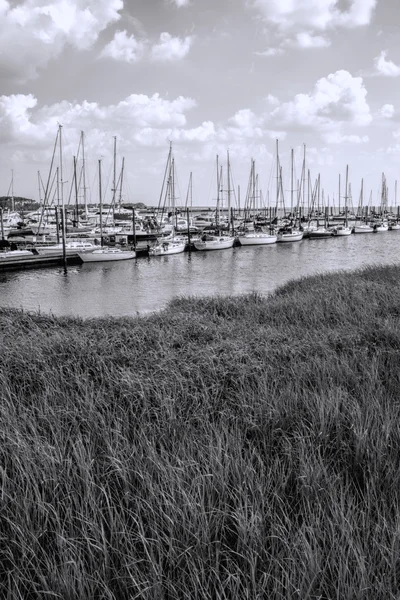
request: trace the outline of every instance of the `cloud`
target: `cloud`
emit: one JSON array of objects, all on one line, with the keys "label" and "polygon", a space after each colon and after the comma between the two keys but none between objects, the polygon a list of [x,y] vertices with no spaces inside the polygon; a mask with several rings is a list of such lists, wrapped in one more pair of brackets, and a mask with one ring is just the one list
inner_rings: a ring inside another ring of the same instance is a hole
[{"label": "cloud", "polygon": [[[140,143],[157,136],[165,141],[173,129],[180,130],[187,126],[186,113],[197,105],[193,99],[180,96],[171,101],[163,99],[157,94],[150,96],[139,94],[133,94],[116,104],[103,106],[96,102],[71,103],[66,101],[38,108],[36,98],[31,94],[25,95],[0,96],[0,136],[3,142],[1,149],[3,155],[24,154],[37,157],[41,154],[43,160],[51,152],[59,121],[63,126],[65,137],[65,155],[76,153],[74,143],[79,139],[80,131],[87,131],[87,150],[97,154],[106,154],[112,136],[117,135],[122,146],[128,148],[132,146],[132,139]],[[210,134],[210,127],[204,124],[197,131],[199,139],[204,136],[206,128]],[[196,137],[196,131],[187,130],[185,134],[188,139]]]},{"label": "cloud", "polygon": [[378,57],[374,58],[374,62],[376,70],[380,75],[391,77],[396,77],[400,75],[400,67],[391,61],[386,60],[387,51],[383,50]]},{"label": "cloud", "polygon": [[384,117],[382,118],[390,119],[393,117],[395,110],[393,105],[391,104],[384,104],[379,111],[380,116]]},{"label": "cloud", "polygon": [[366,135],[362,136],[356,135],[343,135],[338,132],[328,132],[323,135],[325,142],[332,144],[340,144],[345,142],[355,144],[363,144],[369,142],[369,137]]},{"label": "cloud", "polygon": [[331,41],[321,36],[316,36],[311,34],[307,32],[300,32],[296,34],[296,39],[297,45],[301,48],[318,48],[327,47],[331,45]]},{"label": "cloud", "polygon": [[184,7],[189,5],[190,4],[190,0],[173,0],[173,1],[178,8]]},{"label": "cloud", "polygon": [[284,50],[280,47],[270,47],[260,52],[255,52],[256,55],[270,57],[278,55],[283,54]]},{"label": "cloud", "polygon": [[[326,32],[340,27],[345,28],[353,28],[367,25],[371,22],[372,16],[377,0],[328,0],[252,0],[248,5],[258,9],[275,36],[282,40],[280,46],[307,48],[318,48],[330,46],[330,40],[325,36],[315,35],[319,32]],[[342,8],[343,4],[347,8]]]},{"label": "cloud", "polygon": [[308,94],[297,94],[293,101],[285,103],[272,111],[271,118],[276,122],[286,125],[294,125],[307,128],[312,128],[322,131],[326,131],[336,127],[341,123],[346,123],[361,126],[368,125],[372,119],[366,99],[367,92],[361,77],[353,77],[348,71],[340,70],[317,81],[312,92]]},{"label": "cloud", "polygon": [[295,2],[291,0],[254,0],[253,5],[258,8],[267,21],[277,26],[284,31],[300,28],[309,28],[322,31],[339,26],[352,28],[369,24],[371,20],[373,11],[376,5],[376,0],[348,0],[347,4],[349,5],[347,10],[341,10],[339,6],[339,0],[300,0]]},{"label": "cloud", "polygon": [[101,32],[120,18],[119,12],[123,7],[123,0],[23,0],[14,6],[7,0],[1,0],[0,9],[0,67],[5,74],[20,82],[35,78],[40,70],[46,67],[50,60],[60,55],[67,43],[79,50],[86,50],[92,47]]},{"label": "cloud", "polygon": [[151,50],[151,56],[154,61],[163,61],[165,62],[179,60],[183,59],[188,53],[191,47],[193,40],[193,36],[188,36],[182,39],[178,37],[174,37],[164,31],[160,36],[160,40],[158,44],[154,45]]},{"label": "cloud", "polygon": [[103,49],[99,57],[108,57],[118,61],[133,63],[138,61],[143,55],[145,45],[141,42],[137,41],[133,34],[129,36],[125,30],[121,31],[116,31],[113,38]]}]

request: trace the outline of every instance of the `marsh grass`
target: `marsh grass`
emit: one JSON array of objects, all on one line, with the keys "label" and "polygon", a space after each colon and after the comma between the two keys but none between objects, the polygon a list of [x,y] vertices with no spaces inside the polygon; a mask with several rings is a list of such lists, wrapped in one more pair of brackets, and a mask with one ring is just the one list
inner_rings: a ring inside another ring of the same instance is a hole
[{"label": "marsh grass", "polygon": [[175,299],[164,312],[143,318],[82,320],[29,314],[16,310],[0,310],[0,442],[0,596],[6,599],[20,598],[189,600],[274,599],[398,599],[400,575],[400,267],[375,267],[352,273],[321,275],[286,284],[268,299],[255,294],[238,298]]}]

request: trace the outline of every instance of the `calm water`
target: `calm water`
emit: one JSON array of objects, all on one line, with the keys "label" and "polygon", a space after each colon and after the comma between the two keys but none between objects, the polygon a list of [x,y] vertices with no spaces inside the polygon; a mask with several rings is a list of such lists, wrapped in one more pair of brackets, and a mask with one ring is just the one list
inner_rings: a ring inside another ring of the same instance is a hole
[{"label": "calm water", "polygon": [[303,240],[299,242],[266,246],[243,247],[209,252],[193,252],[164,257],[143,258],[111,264],[86,264],[69,268],[66,274],[62,268],[50,268],[0,274],[0,306],[14,307],[60,315],[91,317],[110,315],[115,316],[126,316],[147,313],[161,309],[175,296],[236,295],[256,291],[266,295],[288,280],[312,274],[343,269],[350,270],[373,264],[395,264],[399,262],[400,252],[400,231],[391,231],[383,233],[358,235],[316,240]]}]

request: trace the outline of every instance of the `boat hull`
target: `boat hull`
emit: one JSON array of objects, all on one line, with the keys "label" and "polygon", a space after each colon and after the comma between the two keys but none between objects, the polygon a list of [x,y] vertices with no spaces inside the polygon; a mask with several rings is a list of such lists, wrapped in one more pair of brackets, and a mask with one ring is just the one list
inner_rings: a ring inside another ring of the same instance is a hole
[{"label": "boat hull", "polygon": [[251,233],[242,235],[237,238],[242,246],[253,245],[264,245],[276,243],[277,239],[277,236],[264,233]]},{"label": "boat hull", "polygon": [[293,242],[301,241],[303,238],[303,232],[297,232],[295,233],[278,233],[277,240],[278,243],[282,243]]},{"label": "boat hull", "polygon": [[234,243],[234,238],[227,238],[221,237],[216,239],[208,240],[202,240],[202,239],[194,241],[194,247],[198,250],[207,250],[205,251],[218,250],[232,248]]},{"label": "boat hull", "polygon": [[185,242],[161,242],[161,243],[149,249],[149,255],[154,256],[161,256],[178,254],[184,252],[186,244]]},{"label": "boat hull", "polygon": [[367,225],[355,225],[354,229],[354,233],[357,234],[373,233],[373,228]]},{"label": "boat hull", "polygon": [[84,263],[105,262],[117,261],[133,259],[137,256],[135,251],[112,251],[100,249],[93,252],[83,253],[78,252],[78,256]]}]

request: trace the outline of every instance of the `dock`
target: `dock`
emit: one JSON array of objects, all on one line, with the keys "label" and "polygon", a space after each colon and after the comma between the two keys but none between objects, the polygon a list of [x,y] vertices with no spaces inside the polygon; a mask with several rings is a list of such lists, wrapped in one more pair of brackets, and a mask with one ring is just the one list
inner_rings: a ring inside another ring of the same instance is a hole
[{"label": "dock", "polygon": [[[0,253],[0,272],[14,270],[22,270],[26,269],[56,266],[64,266],[64,261],[62,255],[42,256],[44,255],[21,256],[17,258],[2,258]],[[75,265],[82,264],[82,262],[77,254],[73,254],[66,257],[66,261],[68,265]]]}]

